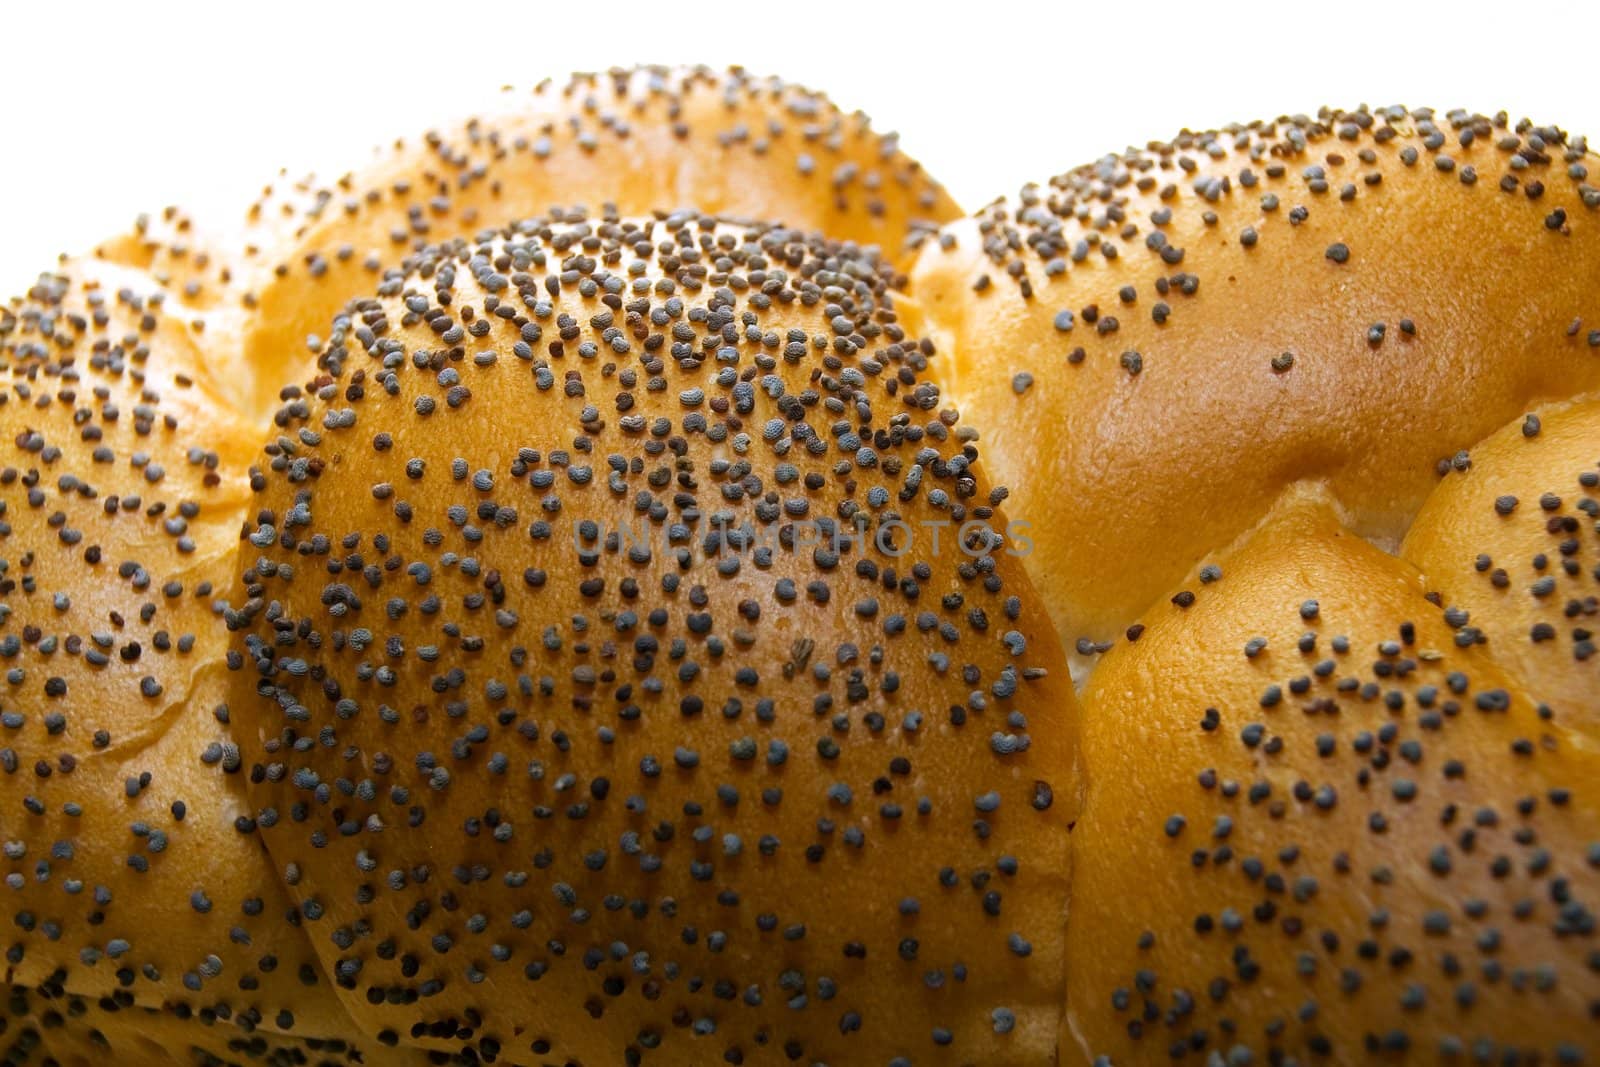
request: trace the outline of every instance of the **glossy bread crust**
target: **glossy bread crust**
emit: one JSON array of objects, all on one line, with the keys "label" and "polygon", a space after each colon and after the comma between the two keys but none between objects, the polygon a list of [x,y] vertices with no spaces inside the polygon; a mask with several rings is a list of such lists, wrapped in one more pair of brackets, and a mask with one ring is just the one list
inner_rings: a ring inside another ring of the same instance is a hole
[{"label": "glossy bread crust", "polygon": [[346,174],[281,178],[265,188],[239,225],[202,233],[177,210],[143,219],[135,232],[104,244],[98,254],[149,269],[201,314],[212,351],[239,371],[228,383],[241,407],[262,418],[272,411],[278,387],[294,379],[300,364],[317,351],[346,300],[375,290],[384,271],[421,246],[575,208],[639,215],[680,209],[778,223],[881,249],[890,262],[906,265],[913,237],[960,215],[952,198],[899,148],[897,135],[874,130],[864,113],[844,111],[822,94],[774,77],[700,67],[638,67],[542,82],[531,91],[506,91],[476,115],[385,146]]},{"label": "glossy bread crust", "polygon": [[1474,114],[1339,110],[1193,133],[1096,161],[998,201],[927,242],[909,280],[938,344],[937,370],[953,402],[980,428],[996,477],[1013,488],[1012,511],[1039,531],[1032,573],[1050,576],[1052,614],[1063,639],[1093,657],[1163,593],[1253,527],[1288,486],[1327,484],[1357,533],[1394,547],[1431,490],[1480,440],[1541,403],[1600,390],[1600,158],[1560,130]]},{"label": "glossy bread crust", "polygon": [[345,176],[269,185],[238,227],[209,230],[170,208],[51,273],[0,314],[0,1056],[14,1064],[674,1064],[1586,1063],[1600,1011],[1600,655],[1600,192],[1584,140],[1507,116],[1360,108],[1182,134],[1069,171],[966,218],[890,137],[805,89],[743,71],[652,67],[574,76],[380,153]]},{"label": "glossy bread crust", "polygon": [[445,1049],[591,1064],[658,1053],[672,1063],[788,1056],[828,1062],[1031,1063],[1055,1054],[1069,833],[1076,806],[1071,679],[1019,559],[957,543],[1007,525],[960,422],[939,412],[919,339],[899,326],[886,263],[798,231],[684,214],[663,221],[583,217],[427,248],[349,312],[361,326],[332,340],[307,388],[280,411],[228,619],[243,657],[230,706],[251,741],[249,771],[269,850],[338,935],[320,943],[325,963],[365,1028]]}]

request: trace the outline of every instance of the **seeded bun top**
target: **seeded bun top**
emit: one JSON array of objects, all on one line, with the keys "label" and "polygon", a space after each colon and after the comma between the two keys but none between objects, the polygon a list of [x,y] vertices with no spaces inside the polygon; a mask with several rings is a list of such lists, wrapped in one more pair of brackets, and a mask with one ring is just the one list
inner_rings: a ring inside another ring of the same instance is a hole
[{"label": "seeded bun top", "polygon": [[1090,655],[1117,638],[1159,596],[1250,529],[1289,485],[1326,483],[1358,533],[1394,547],[1443,471],[1468,461],[1462,451],[1543,401],[1600,389],[1600,158],[1558,129],[1465,113],[1336,111],[1192,133],[1080,167],[993,205],[925,243],[910,288],[936,325],[941,383],[966,418],[982,429],[989,463],[1014,492],[1012,512],[1039,530],[1029,569],[1046,591],[1062,638]]},{"label": "seeded bun top", "polygon": [[669,219],[533,221],[490,239],[431,246],[386,273],[377,297],[352,304],[320,360],[322,374],[280,411],[230,616],[242,660],[231,709],[249,738],[250,776],[272,858],[299,875],[293,893],[324,910],[318,946],[359,1021],[373,1032],[517,1061],[607,1063],[662,1047],[670,1063],[796,1057],[812,1062],[1036,1062],[1052,1056],[1061,1006],[1067,827],[1076,809],[1071,681],[1019,562],[997,545],[1006,523],[970,438],[925,380],[926,350],[900,326],[880,259],[794,231],[679,214]]},{"label": "seeded bun top", "polygon": [[26,296],[0,309],[0,679],[0,899],[5,900],[2,981],[222,1019],[233,1038],[258,1029],[328,1038],[347,1034],[352,1024],[326,987],[297,912],[260,844],[240,773],[245,766],[230,731],[225,660],[228,637],[212,606],[231,582],[240,528],[246,517],[249,429],[227,417],[193,337],[130,272],[101,263],[93,274],[46,275]]},{"label": "seeded bun top", "polygon": [[1593,945],[1600,905],[1600,749],[1500,670],[1485,647],[1461,645],[1415,569],[1350,534],[1325,503],[1296,501],[1275,514],[1241,549],[1222,557],[1219,577],[1145,613],[1138,640],[1118,643],[1097,667],[1084,694],[1084,756],[1091,787],[1074,839],[1075,869],[1069,927],[1069,1020],[1063,1046],[1119,1065],[1159,1061],[1179,1050],[1201,1062],[1454,1062],[1578,1063],[1592,1044],[1600,991]]},{"label": "seeded bun top", "polygon": [[373,292],[383,271],[420,245],[493,230],[516,220],[579,205],[640,215],[681,208],[775,222],[882,248],[891,261],[904,263],[912,234],[959,216],[957,205],[898,146],[896,135],[875,132],[864,113],[845,113],[820,93],[739,69],[639,67],[542,83],[530,93],[508,91],[491,108],[463,123],[393,143],[366,164],[335,179],[281,180],[264,191],[239,234],[199,237],[179,211],[141,220],[139,232],[105,244],[100,254],[150,268],[210,319],[210,347],[230,363],[242,358],[229,385],[244,410],[263,417],[272,410],[277,389],[326,335],[333,316],[348,299]]}]

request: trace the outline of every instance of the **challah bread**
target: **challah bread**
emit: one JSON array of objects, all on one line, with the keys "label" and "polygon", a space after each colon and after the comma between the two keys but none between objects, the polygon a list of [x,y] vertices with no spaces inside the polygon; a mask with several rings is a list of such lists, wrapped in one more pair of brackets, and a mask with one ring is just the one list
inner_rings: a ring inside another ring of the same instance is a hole
[{"label": "challah bread", "polygon": [[1394,1062],[1580,1063],[1593,1054],[1600,974],[1593,929],[1600,900],[1600,749],[1501,671],[1483,647],[1459,646],[1440,609],[1425,597],[1420,573],[1345,530],[1326,502],[1291,499],[1221,563],[1211,583],[1186,582],[1142,616],[1138,639],[1118,643],[1097,666],[1084,693],[1083,753],[1090,789],[1074,837],[1075,866],[1069,928],[1069,1017],[1063,1043],[1102,1063],[1135,1064],[1189,1059],[1222,1063]]},{"label": "challah bread", "polygon": [[1519,418],[1470,450],[1471,463],[1445,477],[1432,492],[1408,532],[1400,554],[1418,566],[1447,607],[1459,641],[1488,642],[1497,661],[1570,724],[1583,726],[1600,739],[1600,657],[1596,650],[1600,621],[1600,399],[1552,405]]},{"label": "challah bread", "polygon": [[[642,68],[548,84],[474,120],[392,147],[342,179],[271,186],[238,231],[210,235],[172,208],[60,268],[0,312],[0,1053],[5,1064],[393,1065],[1267,1063],[1588,1062],[1600,1006],[1600,681],[1594,647],[1600,494],[1600,194],[1583,140],[1502,117],[1363,109],[1194,133],[1080,168],[933,234],[957,209],[893,143],[813,93],[737,70]],[[1065,652],[1079,653],[1082,719]]]},{"label": "challah bread", "polygon": [[293,376],[348,299],[375,291],[384,271],[423,244],[472,234],[575,205],[640,214],[680,208],[779,222],[882,248],[891,261],[903,262],[910,235],[960,215],[952,199],[861,112],[845,113],[820,93],[739,69],[640,67],[543,83],[531,93],[506,93],[494,107],[462,124],[392,144],[364,166],[335,180],[283,181],[266,189],[239,233],[201,239],[175,214],[144,220],[137,235],[103,245],[100,254],[130,260],[178,283],[192,306],[207,307],[211,349],[236,367],[232,386],[243,409],[264,416],[274,408],[277,388]]},{"label": "challah bread", "polygon": [[235,1038],[257,1029],[349,1038],[350,1021],[330,993],[297,912],[258,839],[227,714],[227,635],[212,606],[230,585],[249,493],[246,471],[254,435],[218,402],[206,359],[185,326],[137,287],[142,276],[102,263],[93,274],[49,275],[0,313],[0,828],[0,897],[5,904],[3,981],[32,986],[55,985],[81,998],[126,997],[130,1004],[218,1016]]},{"label": "challah bread", "polygon": [[1288,484],[1327,483],[1360,534],[1394,547],[1441,474],[1482,438],[1541,403],[1600,388],[1600,184],[1600,159],[1560,130],[1466,113],[1342,110],[1194,133],[1080,167],[990,206],[925,243],[910,283],[939,345],[934,369],[952,402],[980,429],[995,476],[1013,489],[1011,513],[1034,527],[1030,571],[1047,592],[1058,633],[1080,652],[1099,652],[1165,591],[1253,526]]},{"label": "challah bread", "polygon": [[969,436],[926,381],[923,342],[902,330],[887,289],[893,270],[870,253],[794,231],[682,213],[666,218],[533,220],[488,238],[428,246],[385,274],[377,295],[348,305],[306,390],[286,402],[265,456],[228,624],[236,630],[234,712],[267,845],[300,903],[323,913],[313,942],[366,1031],[509,1062],[1039,1063],[1053,1058],[1061,1001],[1068,826],[1076,811],[1072,684],[1036,597],[1003,540],[1006,524]]}]

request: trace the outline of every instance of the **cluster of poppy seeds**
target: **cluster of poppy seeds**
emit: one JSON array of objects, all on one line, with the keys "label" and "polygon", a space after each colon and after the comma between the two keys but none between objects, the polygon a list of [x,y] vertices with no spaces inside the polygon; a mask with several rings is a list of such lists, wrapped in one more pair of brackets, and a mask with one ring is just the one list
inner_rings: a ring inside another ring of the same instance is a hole
[{"label": "cluster of poppy seeds", "polygon": [[[50,275],[0,311],[0,776],[0,978],[217,1021],[245,1046],[268,1044],[255,1031],[297,1032],[303,1011],[323,1038],[342,1032],[349,1018],[314,990],[325,982],[297,911],[273,874],[242,793],[244,764],[230,731],[222,662],[228,637],[212,601],[232,580],[236,535],[249,496],[242,462],[232,468],[198,442],[241,432],[183,369],[196,365],[182,325],[168,316],[160,298],[73,275]],[[204,414],[208,430],[189,426]]]},{"label": "cluster of poppy seeds", "polygon": [[[1402,166],[1455,174],[1463,186],[1494,181],[1502,193],[1541,203],[1553,182],[1574,189],[1581,204],[1589,210],[1600,208],[1600,173],[1591,177],[1587,142],[1558,128],[1455,110],[1440,118],[1432,109],[1391,108],[1347,111],[1326,109],[1314,117],[1298,115],[1195,132],[1100,159],[1021,190],[1015,204],[1000,198],[978,213],[985,252],[994,270],[973,280],[973,289],[984,290],[1001,273],[1033,300],[1039,279],[1062,275],[1086,260],[1118,261],[1124,254],[1141,256],[1151,271],[1149,318],[1164,325],[1182,302],[1172,298],[1195,295],[1203,279],[1182,269],[1187,251],[1165,238],[1177,212],[1196,212],[1208,230],[1241,213],[1238,204],[1248,197],[1262,216],[1231,235],[1243,248],[1256,248],[1280,217],[1292,228],[1302,224],[1327,201],[1350,203],[1384,181],[1379,155],[1397,155]],[[1138,307],[1142,288],[1126,283],[1118,289],[1115,304],[1104,300],[1056,312],[1055,328],[1068,333],[1079,323],[1101,337],[1118,332],[1120,321],[1110,309]],[[1457,167],[1452,149],[1492,141],[1498,153],[1499,174],[1480,174],[1476,166]],[[1340,239],[1321,250],[1331,265],[1346,265],[1359,251]],[[1567,208],[1557,207],[1543,218],[1543,229],[1569,234]],[[1154,204],[1142,218],[1131,209],[1130,200]],[[1600,348],[1600,329],[1589,342]]]},{"label": "cluster of poppy seeds", "polygon": [[1486,459],[1452,471],[1413,526],[1400,554],[1423,569],[1441,596],[1458,645],[1484,645],[1567,722],[1600,725],[1600,451],[1600,402],[1591,399],[1527,414],[1473,450]]},{"label": "cluster of poppy seeds", "polygon": [[[1490,553],[1480,553],[1474,560],[1474,570],[1496,589],[1508,589],[1513,580],[1507,567],[1519,565],[1532,575],[1524,593],[1540,605],[1542,618],[1530,626],[1525,637],[1534,644],[1559,640],[1561,650],[1580,663],[1594,658],[1597,652],[1595,626],[1600,625],[1600,599],[1593,590],[1600,581],[1600,562],[1596,562],[1595,541],[1600,529],[1600,496],[1593,491],[1600,482],[1599,460],[1594,466],[1579,473],[1565,496],[1552,490],[1541,493],[1535,502],[1544,532],[1551,538],[1545,549],[1524,560],[1496,560]],[[1497,515],[1510,516],[1521,504],[1515,496],[1497,497],[1494,507]],[[1461,640],[1482,640],[1483,634],[1462,618]]]},{"label": "cluster of poppy seeds", "polygon": [[[1169,1061],[1241,1064],[1403,1059],[1508,1064],[1592,1062],[1600,999],[1600,828],[1595,821],[1600,765],[1589,748],[1504,677],[1477,647],[1449,643],[1450,623],[1403,578],[1406,566],[1366,546],[1340,550],[1327,522],[1288,527],[1185,605],[1153,611],[1145,636],[1104,660],[1084,697],[1092,791],[1084,818],[1072,917],[1101,948],[1070,956],[1069,994],[1101,1064]],[[1130,679],[1167,678],[1159,707],[1143,704]],[[1119,867],[1149,898],[1106,900]],[[1168,736],[1156,753],[1136,741]],[[1321,540],[1313,551],[1292,547],[1302,537]]]},{"label": "cluster of poppy seeds", "polygon": [[348,1035],[301,1039],[262,1031],[246,1032],[215,1016],[179,1005],[162,1009],[141,1006],[126,992],[96,998],[73,995],[55,981],[36,989],[0,985],[0,1061],[8,1067],[95,1067],[111,1061],[136,1067],[347,1067],[364,1064],[374,1067],[419,1067],[446,1062],[441,1058],[431,1059],[418,1052],[398,1054],[381,1049],[383,1059]]},{"label": "cluster of poppy seeds", "polygon": [[[263,222],[282,214],[303,229],[322,219],[340,219],[347,230],[353,220],[370,217],[396,250],[491,223],[486,205],[529,195],[517,187],[550,184],[527,180],[530,167],[555,166],[571,155],[605,159],[610,183],[645,178],[657,191],[667,179],[633,172],[639,162],[607,158],[664,133],[685,150],[658,161],[673,172],[691,172],[698,157],[728,167],[730,153],[745,153],[756,160],[781,155],[793,170],[768,177],[774,188],[791,179],[815,185],[832,211],[857,220],[856,226],[891,218],[910,228],[953,215],[948,197],[899,147],[897,135],[876,133],[863,113],[846,114],[825,96],[775,77],[753,75],[744,70],[647,66],[576,75],[561,84],[547,80],[505,112],[472,119],[457,129],[431,130],[415,146],[399,142],[372,169],[372,178],[389,177],[387,186],[352,175],[328,184],[312,179],[266,190],[250,214]],[[283,263],[278,270],[325,271],[331,259],[350,253],[330,247],[307,250],[299,263]],[[407,178],[395,181],[392,169],[401,162]]]},{"label": "cluster of poppy seeds", "polygon": [[740,218],[760,218],[881,247],[892,255],[909,255],[909,237],[960,216],[958,205],[901,149],[896,134],[875,131],[864,113],[843,111],[822,93],[740,69],[646,66],[542,82],[531,92],[509,91],[475,118],[392,143],[355,170],[336,177],[283,178],[264,189],[237,232],[198,232],[179,211],[141,218],[135,232],[102,244],[98,254],[146,270],[188,305],[217,358],[242,362],[242,373],[223,384],[251,414],[269,414],[274,394],[326,340],[327,327],[346,299],[375,289],[384,270],[424,245],[572,205],[637,214],[685,206]]},{"label": "cluster of poppy seeds", "polygon": [[379,1037],[519,1062],[683,1060],[921,1063],[1050,1056],[1059,1012],[1066,834],[1073,807],[1070,683],[1017,563],[1001,549],[1003,491],[985,487],[972,438],[925,379],[930,345],[904,332],[887,294],[894,272],[872,252],[794,231],[682,213],[637,221],[561,213],[425,248],[385,272],[377,296],[347,305],[306,388],[287,388],[263,462],[228,623],[235,632],[233,717],[252,738],[245,754],[260,826],[336,983]]}]

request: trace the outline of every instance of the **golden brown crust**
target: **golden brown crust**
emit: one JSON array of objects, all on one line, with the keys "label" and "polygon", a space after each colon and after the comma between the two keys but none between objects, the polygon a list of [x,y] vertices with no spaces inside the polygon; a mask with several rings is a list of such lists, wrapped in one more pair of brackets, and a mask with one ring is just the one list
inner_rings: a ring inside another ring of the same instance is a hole
[{"label": "golden brown crust", "polygon": [[[358,329],[332,340],[320,378],[281,411],[230,617],[245,662],[231,707],[249,731],[252,781],[271,855],[302,874],[295,893],[324,907],[324,958],[365,1028],[444,1048],[597,1065],[644,1053],[650,1061],[1035,1063],[1052,1057],[1059,1017],[1068,824],[1076,810],[1071,682],[1019,562],[999,550],[970,556],[956,534],[963,521],[1006,527],[963,429],[940,411],[918,340],[899,327],[883,262],[796,232],[680,215],[669,221],[584,220],[426,249],[350,310]],[[873,540],[809,547],[810,523],[852,524],[859,516]],[[949,522],[937,549],[924,522]]]},{"label": "golden brown crust", "polygon": [[912,236],[960,215],[955,202],[898,147],[897,136],[874,131],[864,113],[845,113],[819,92],[740,69],[639,67],[543,82],[532,92],[509,92],[481,115],[377,151],[372,161],[336,179],[282,180],[267,188],[238,232],[199,236],[177,212],[142,221],[137,233],[103,245],[101,254],[149,268],[204,311],[217,360],[239,364],[227,384],[243,410],[263,417],[271,411],[279,385],[295,379],[336,314],[348,299],[375,291],[382,272],[419,246],[578,206],[640,215],[685,208],[818,230],[838,239],[876,245],[903,265]]},{"label": "golden brown crust", "polygon": [[212,606],[232,579],[239,529],[247,517],[249,431],[220,405],[193,336],[135,272],[85,261],[68,274],[43,276],[29,294],[0,310],[0,720],[0,910],[6,931],[0,980],[36,986],[51,983],[78,997],[127,996],[131,1004],[224,1014],[228,1031],[246,1027],[338,1036],[351,1025],[327,989],[296,910],[257,838],[228,721],[225,631]]},{"label": "golden brown crust", "polygon": [[[205,236],[177,209],[148,218],[0,312],[0,809],[0,995],[0,1053],[17,1064],[682,1063],[991,1063],[1418,1059],[1576,1062],[1599,1012],[1600,776],[1594,634],[1600,468],[1600,195],[1587,146],[1556,129],[1461,113],[1329,112],[1182,136],[1073,171],[945,229],[892,302],[909,249],[955,206],[893,143],[808,90],[734,71],[637,68],[546,84],[464,124],[390,147],[344,178],[271,186],[237,232]],[[1046,611],[1089,661],[1083,797],[1075,698]],[[975,553],[967,518],[1012,537]],[[835,551],[830,529],[868,526]]]},{"label": "golden brown crust", "polygon": [[1600,515],[1600,399],[1547,407],[1519,418],[1470,450],[1471,463],[1440,481],[1409,530],[1400,554],[1425,572],[1429,588],[1441,596],[1460,642],[1488,643],[1496,660],[1568,723],[1600,734]]},{"label": "golden brown crust", "polygon": [[1360,533],[1392,546],[1456,455],[1533,405],[1600,387],[1600,201],[1594,154],[1558,130],[1457,113],[1389,112],[1333,112],[1193,134],[1079,168],[996,204],[924,245],[910,288],[939,328],[938,372],[955,404],[981,429],[996,475],[1014,488],[1012,512],[1039,530],[1030,573],[1049,576],[1050,607],[1062,637],[1089,652],[1118,637],[1147,604],[1258,521],[1285,486],[1301,480],[1328,484]]},{"label": "golden brown crust", "polygon": [[1325,505],[1295,502],[1269,520],[1204,588],[1192,583],[1142,617],[1143,634],[1106,654],[1085,690],[1083,743],[1090,788],[1078,827],[1069,941],[1069,1044],[1116,1065],[1155,1062],[1177,1051],[1230,1063],[1399,1061],[1578,1062],[1592,1045],[1594,1012],[1600,1011],[1600,961],[1593,953],[1595,909],[1600,903],[1600,840],[1593,818],[1600,795],[1600,748],[1549,717],[1477,647],[1456,647],[1451,626],[1424,596],[1421,574],[1345,530]]}]

